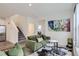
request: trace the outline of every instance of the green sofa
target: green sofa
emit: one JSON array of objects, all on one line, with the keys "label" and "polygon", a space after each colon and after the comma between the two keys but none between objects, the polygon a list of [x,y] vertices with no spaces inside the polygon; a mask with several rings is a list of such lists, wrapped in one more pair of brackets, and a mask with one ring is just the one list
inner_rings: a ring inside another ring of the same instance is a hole
[{"label": "green sofa", "polygon": [[[32,52],[34,52],[43,46],[46,45],[47,41],[48,43],[48,38],[50,38],[44,35],[39,35],[41,36],[37,35],[31,35],[33,36],[28,36],[26,42],[27,47],[30,48]],[[40,38],[44,39],[40,42],[38,42],[38,40],[36,39]]]}]

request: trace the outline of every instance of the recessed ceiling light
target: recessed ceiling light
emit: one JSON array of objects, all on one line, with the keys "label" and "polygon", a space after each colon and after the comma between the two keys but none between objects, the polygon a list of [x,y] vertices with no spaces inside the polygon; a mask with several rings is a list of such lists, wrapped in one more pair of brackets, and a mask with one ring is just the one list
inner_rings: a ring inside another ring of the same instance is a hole
[{"label": "recessed ceiling light", "polygon": [[27,6],[31,7],[33,5],[31,3]]}]

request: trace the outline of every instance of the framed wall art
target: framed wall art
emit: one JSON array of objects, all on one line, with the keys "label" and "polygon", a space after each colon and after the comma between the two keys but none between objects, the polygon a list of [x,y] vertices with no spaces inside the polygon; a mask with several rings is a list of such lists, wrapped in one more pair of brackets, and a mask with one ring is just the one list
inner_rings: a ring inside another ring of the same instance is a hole
[{"label": "framed wall art", "polygon": [[48,30],[53,31],[65,31],[70,32],[70,19],[67,19],[63,20],[52,20],[48,21]]}]

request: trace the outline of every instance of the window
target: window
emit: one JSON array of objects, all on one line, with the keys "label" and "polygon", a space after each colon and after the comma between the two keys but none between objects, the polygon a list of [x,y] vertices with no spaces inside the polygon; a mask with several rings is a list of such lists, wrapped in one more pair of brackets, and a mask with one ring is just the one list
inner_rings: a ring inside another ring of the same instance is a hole
[{"label": "window", "polygon": [[74,15],[74,43],[76,47],[79,47],[79,4],[77,4],[76,7]]}]

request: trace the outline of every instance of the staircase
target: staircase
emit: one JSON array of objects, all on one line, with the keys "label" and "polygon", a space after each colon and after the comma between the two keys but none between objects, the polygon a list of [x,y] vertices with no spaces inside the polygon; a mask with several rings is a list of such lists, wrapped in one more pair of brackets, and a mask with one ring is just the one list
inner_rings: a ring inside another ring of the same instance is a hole
[{"label": "staircase", "polygon": [[19,31],[18,34],[18,41],[20,42],[24,42],[26,39],[24,35],[20,29],[18,28],[20,27],[17,27]]}]

